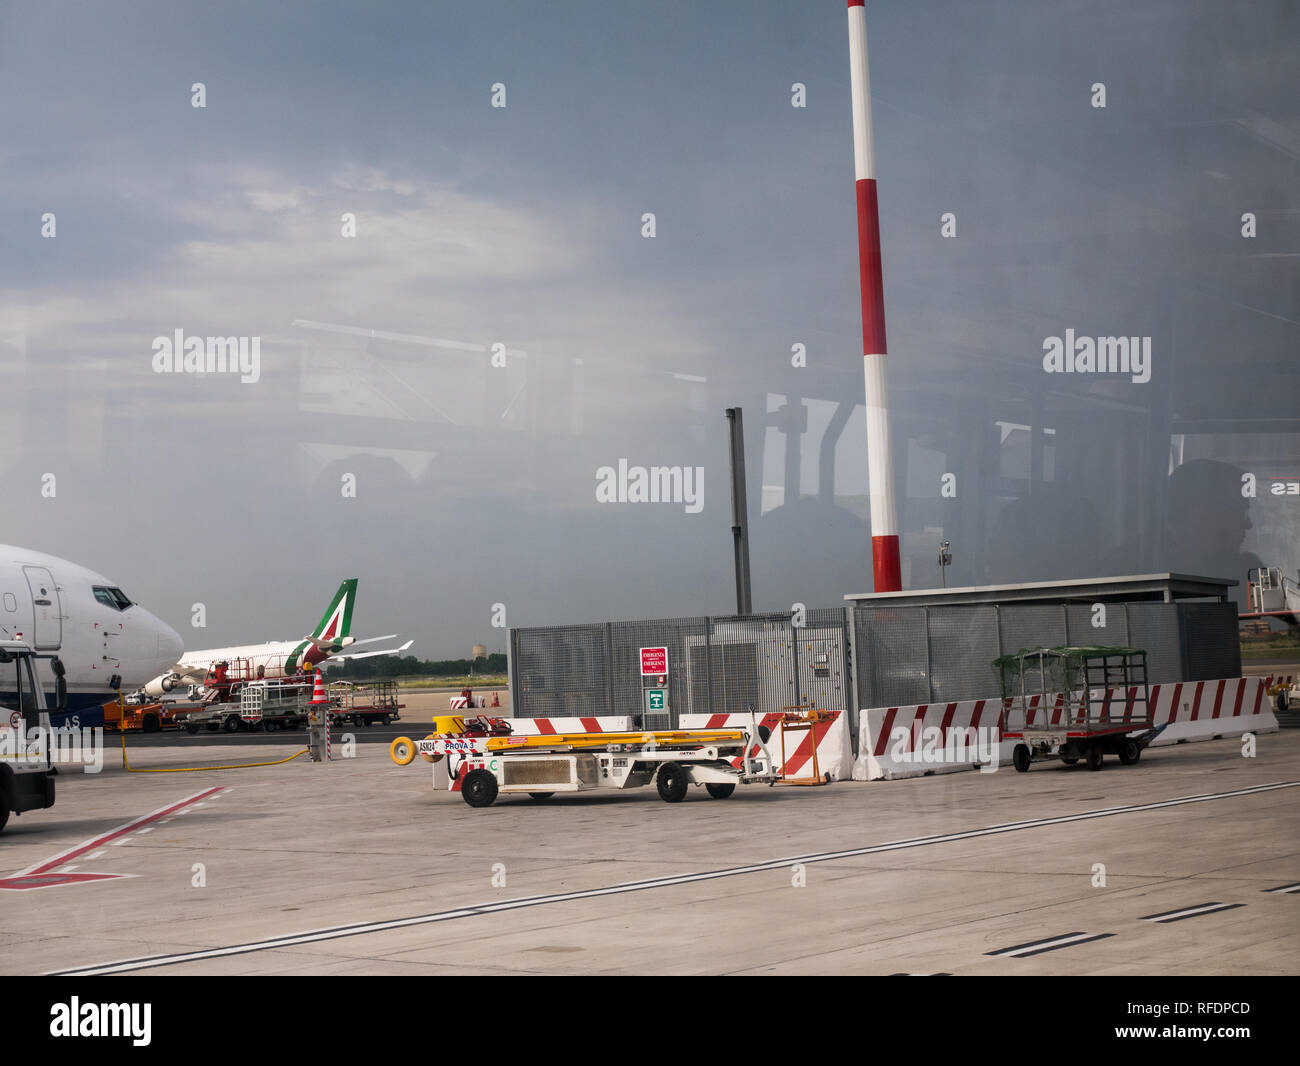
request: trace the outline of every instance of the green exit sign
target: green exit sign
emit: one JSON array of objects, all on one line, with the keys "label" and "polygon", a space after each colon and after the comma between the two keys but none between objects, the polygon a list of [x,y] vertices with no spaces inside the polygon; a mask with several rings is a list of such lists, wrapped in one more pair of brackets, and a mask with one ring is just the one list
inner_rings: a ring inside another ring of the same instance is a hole
[{"label": "green exit sign", "polygon": [[666,692],[661,689],[647,689],[648,707],[649,711],[664,711],[666,708]]}]

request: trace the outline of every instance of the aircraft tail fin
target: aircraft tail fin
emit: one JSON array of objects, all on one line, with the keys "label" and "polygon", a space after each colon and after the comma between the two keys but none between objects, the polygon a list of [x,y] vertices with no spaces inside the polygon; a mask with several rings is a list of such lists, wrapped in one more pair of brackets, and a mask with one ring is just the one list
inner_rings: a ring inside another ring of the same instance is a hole
[{"label": "aircraft tail fin", "polygon": [[334,597],[311,636],[313,641],[340,644],[349,636],[357,584],[357,578],[343,580]]}]

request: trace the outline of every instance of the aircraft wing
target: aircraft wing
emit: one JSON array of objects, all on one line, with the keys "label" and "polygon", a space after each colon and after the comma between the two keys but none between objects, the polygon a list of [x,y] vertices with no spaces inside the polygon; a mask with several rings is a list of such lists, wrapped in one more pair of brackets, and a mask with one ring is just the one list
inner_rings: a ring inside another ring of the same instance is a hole
[{"label": "aircraft wing", "polygon": [[328,662],[335,662],[366,658],[384,655],[398,654],[404,652],[412,646],[414,640],[409,640],[400,647],[356,653],[349,653],[331,656]]}]

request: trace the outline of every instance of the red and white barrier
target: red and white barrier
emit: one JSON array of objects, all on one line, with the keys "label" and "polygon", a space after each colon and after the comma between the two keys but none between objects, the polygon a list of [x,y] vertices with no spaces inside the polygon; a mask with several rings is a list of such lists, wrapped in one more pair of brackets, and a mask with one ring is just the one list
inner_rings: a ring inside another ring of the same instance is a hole
[{"label": "red and white barrier", "polygon": [[[813,730],[791,731],[786,741],[785,764],[782,764],[782,728],[780,712],[756,716],[759,726],[767,726],[771,737],[766,743],[775,765],[787,777],[798,778],[812,777],[812,745],[816,744],[817,770],[822,775],[830,774],[833,780],[843,780],[852,776],[853,762],[847,716],[841,711],[833,711],[826,720],[815,723]],[[679,729],[733,728],[750,725],[750,714],[688,714],[681,716]],[[733,762],[738,766],[742,761],[738,756]]]},{"label": "red and white barrier", "polygon": [[[991,765],[996,747],[997,765],[1010,762],[1013,743],[1002,739],[1003,700],[994,699],[870,709],[860,712],[859,755],[853,767],[854,780],[892,779],[965,770],[977,765]],[[1278,724],[1266,694],[1266,679],[1257,676],[1203,681],[1164,683],[1150,686],[1148,695],[1153,725],[1165,727],[1150,746],[1157,747],[1187,742],[1278,731]],[[1059,694],[1032,698],[1026,724],[1044,723],[1061,724],[1063,701]],[[1119,720],[1133,713],[1134,688],[1110,690],[1112,713]]]},{"label": "red and white barrier", "polygon": [[851,773],[855,780],[893,779],[967,770],[979,763],[999,765],[1010,760],[1011,745],[1001,740],[1002,699],[992,699],[868,709],[860,713],[859,754]]}]

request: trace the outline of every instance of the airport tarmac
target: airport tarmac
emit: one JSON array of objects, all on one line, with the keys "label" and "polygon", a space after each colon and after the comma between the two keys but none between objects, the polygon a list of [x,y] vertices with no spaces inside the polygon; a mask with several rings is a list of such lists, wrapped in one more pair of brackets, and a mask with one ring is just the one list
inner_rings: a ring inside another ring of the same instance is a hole
[{"label": "airport tarmac", "polygon": [[[377,734],[350,758],[198,773],[127,774],[112,747],[100,774],[60,773],[56,807],[13,819],[0,840],[2,973],[133,972],[152,974],[817,974],[1295,974],[1300,960],[1300,729],[1259,737],[1256,757],[1245,759],[1239,739],[1148,750],[1133,768],[1108,759],[1102,772],[1037,763],[1028,774],[970,772],[889,782],[840,782],[821,788],[748,786],[722,802],[695,788],[683,804],[664,804],[651,789],[552,798],[501,797],[492,808],[472,809],[456,794],[432,790],[428,765],[394,766]],[[133,767],[153,769],[289,757],[302,742],[295,736],[192,738],[170,735],[127,739]]]}]

